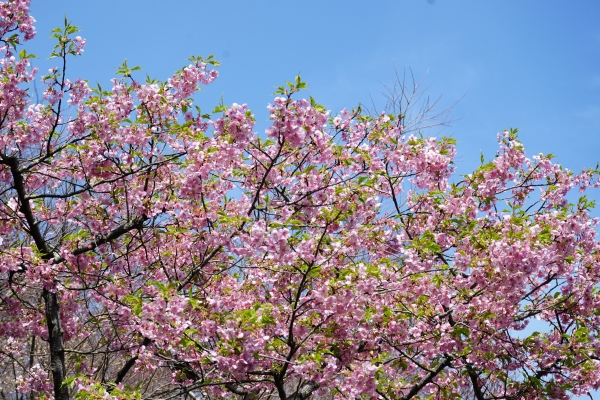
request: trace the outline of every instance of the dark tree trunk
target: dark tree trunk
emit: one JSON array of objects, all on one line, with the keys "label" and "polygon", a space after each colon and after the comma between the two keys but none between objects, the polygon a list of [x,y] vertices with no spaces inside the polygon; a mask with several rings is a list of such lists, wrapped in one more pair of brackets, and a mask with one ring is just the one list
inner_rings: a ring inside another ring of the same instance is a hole
[{"label": "dark tree trunk", "polygon": [[48,340],[50,351],[50,358],[53,380],[55,396],[56,400],[69,400],[68,387],[62,383],[66,377],[66,373],[63,342],[59,311],[58,297],[57,293],[44,289],[43,292],[43,297],[45,301],[45,313],[49,335]]},{"label": "dark tree trunk", "polygon": [[[68,387],[63,385],[63,381],[66,377],[66,372],[64,356],[64,349],[60,319],[60,310],[57,293],[44,288],[42,293],[45,303],[45,316],[48,329],[48,343],[50,350],[50,359],[55,395],[55,400],[69,400]],[[13,185],[18,197],[20,205],[19,211],[23,213],[28,230],[36,245],[42,254],[42,258],[46,261],[52,260],[53,256],[48,245],[39,228],[38,223],[35,218],[28,198],[25,186],[25,180],[23,174],[19,168],[19,160],[15,157],[10,157],[2,156],[2,163],[10,167],[14,182]]]}]

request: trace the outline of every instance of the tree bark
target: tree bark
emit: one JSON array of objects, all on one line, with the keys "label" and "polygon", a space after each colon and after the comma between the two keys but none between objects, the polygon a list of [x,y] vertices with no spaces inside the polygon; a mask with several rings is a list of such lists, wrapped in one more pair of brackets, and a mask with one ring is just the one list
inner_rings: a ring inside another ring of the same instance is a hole
[{"label": "tree bark", "polygon": [[305,400],[309,398],[312,394],[320,386],[316,382],[312,381],[308,381],[300,386],[296,392],[287,397],[287,400]]},{"label": "tree bark", "polygon": [[49,336],[48,341],[50,352],[51,367],[55,396],[55,400],[69,400],[68,387],[62,383],[66,377],[66,373],[64,353],[64,347],[60,320],[59,309],[58,296],[56,292],[52,292],[47,289],[43,289],[43,297],[45,301],[45,313]]}]

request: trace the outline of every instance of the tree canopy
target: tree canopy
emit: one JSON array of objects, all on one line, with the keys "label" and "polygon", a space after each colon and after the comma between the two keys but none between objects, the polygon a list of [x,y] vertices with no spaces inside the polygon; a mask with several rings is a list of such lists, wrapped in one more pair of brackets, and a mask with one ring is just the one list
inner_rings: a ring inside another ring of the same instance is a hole
[{"label": "tree canopy", "polygon": [[[550,155],[527,156],[515,129],[498,134],[498,154],[467,176],[454,175],[455,140],[421,135],[404,104],[391,113],[372,115],[357,108],[334,115],[313,99],[301,99],[301,77],[279,88],[269,110],[272,122],[264,134],[254,132],[255,117],[245,104],[219,105],[209,114],[192,104],[197,89],[217,78],[215,59],[196,57],[166,81],[138,79],[137,67],[122,65],[109,90],[67,76],[67,61],[80,54],[85,44],[71,23],[53,31],[57,67],[42,76],[43,100],[34,103],[29,86],[39,76],[22,44],[35,35],[28,0],[0,1],[0,299],[0,397],[7,399],[55,398],[242,399],[374,398],[379,399],[561,399],[600,387],[600,248],[590,199],[573,193],[599,186],[597,168],[574,173],[554,163]],[[536,318],[548,327],[537,333],[526,327]]]}]

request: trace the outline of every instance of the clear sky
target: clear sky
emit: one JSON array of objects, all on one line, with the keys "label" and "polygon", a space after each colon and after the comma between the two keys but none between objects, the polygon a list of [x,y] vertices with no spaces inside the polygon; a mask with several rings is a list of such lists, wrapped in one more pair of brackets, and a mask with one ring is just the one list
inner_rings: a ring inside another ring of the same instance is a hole
[{"label": "clear sky", "polygon": [[440,111],[455,104],[451,116],[456,121],[442,132],[458,139],[457,170],[464,175],[478,166],[481,150],[488,159],[495,155],[496,133],[510,127],[517,127],[530,155],[542,152],[556,154],[558,162],[575,171],[595,165],[600,159],[600,0],[402,0],[390,1],[320,0],[293,1],[119,0],[32,0],[32,13],[37,20],[38,36],[28,48],[47,69],[55,60],[46,60],[53,45],[49,38],[51,29],[62,25],[64,15],[81,29],[81,35],[88,40],[84,56],[70,62],[70,78],[81,77],[109,88],[117,66],[126,58],[130,66],[138,65],[152,77],[165,79],[187,63],[188,56],[214,54],[222,63],[219,79],[197,99],[208,112],[223,98],[225,104],[247,103],[257,116],[259,131],[267,126],[266,106],[272,99],[275,88],[300,73],[310,89],[304,95],[310,95],[333,112],[365,103],[383,104],[380,94],[384,86],[394,83],[394,67],[400,72],[410,69],[434,99],[441,95]]}]

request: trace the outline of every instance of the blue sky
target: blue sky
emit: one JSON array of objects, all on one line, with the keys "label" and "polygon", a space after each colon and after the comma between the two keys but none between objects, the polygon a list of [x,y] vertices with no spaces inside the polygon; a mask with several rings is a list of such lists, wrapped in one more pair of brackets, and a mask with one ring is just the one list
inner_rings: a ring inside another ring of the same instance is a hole
[{"label": "blue sky", "polygon": [[394,81],[394,68],[400,71],[410,68],[432,99],[442,95],[439,110],[455,105],[452,112],[453,124],[442,133],[458,139],[458,172],[467,173],[478,165],[480,150],[489,158],[495,154],[496,133],[510,127],[518,127],[529,154],[554,153],[560,163],[573,170],[594,166],[600,159],[600,35],[600,2],[593,0],[564,1],[408,0],[364,2],[354,1],[190,1],[122,0],[118,1],[32,0],[32,13],[37,20],[38,37],[28,46],[45,64],[52,45],[49,32],[54,27],[61,26],[64,15],[81,29],[81,35],[88,40],[84,56],[69,63],[71,77],[81,77],[108,87],[116,69],[126,58],[129,65],[140,65],[149,76],[164,79],[186,64],[188,56],[214,54],[222,63],[219,79],[197,99],[210,111],[222,95],[225,103],[247,103],[257,116],[259,131],[267,125],[266,104],[272,101],[274,88],[300,73],[309,86],[306,96],[311,95],[333,112],[356,106],[360,102],[384,105],[379,92]]},{"label": "blue sky", "polygon": [[[49,38],[51,29],[62,25],[64,15],[80,28],[88,43],[83,57],[69,62],[69,76],[83,78],[108,88],[117,67],[127,58],[129,66],[140,65],[149,76],[165,79],[187,63],[188,56],[214,54],[222,63],[219,79],[197,98],[200,105],[209,112],[223,95],[224,103],[247,103],[257,117],[259,131],[267,126],[266,106],[272,99],[275,88],[300,73],[310,89],[305,93],[334,112],[362,103],[384,105],[380,92],[394,81],[394,67],[400,72],[410,69],[433,100],[441,95],[439,111],[455,104],[451,116],[455,121],[442,132],[458,139],[457,170],[464,175],[479,165],[480,151],[489,159],[496,153],[496,133],[510,127],[517,127],[530,155],[542,152],[555,154],[559,162],[575,172],[600,162],[600,3],[596,0],[407,0],[362,2],[329,0],[281,1],[253,0],[192,1],[122,0],[118,1],[32,0],[32,13],[37,20],[38,37],[26,48],[40,57],[39,64],[48,69],[56,61],[46,59],[54,45]],[[440,136],[436,129],[426,133]]]}]

